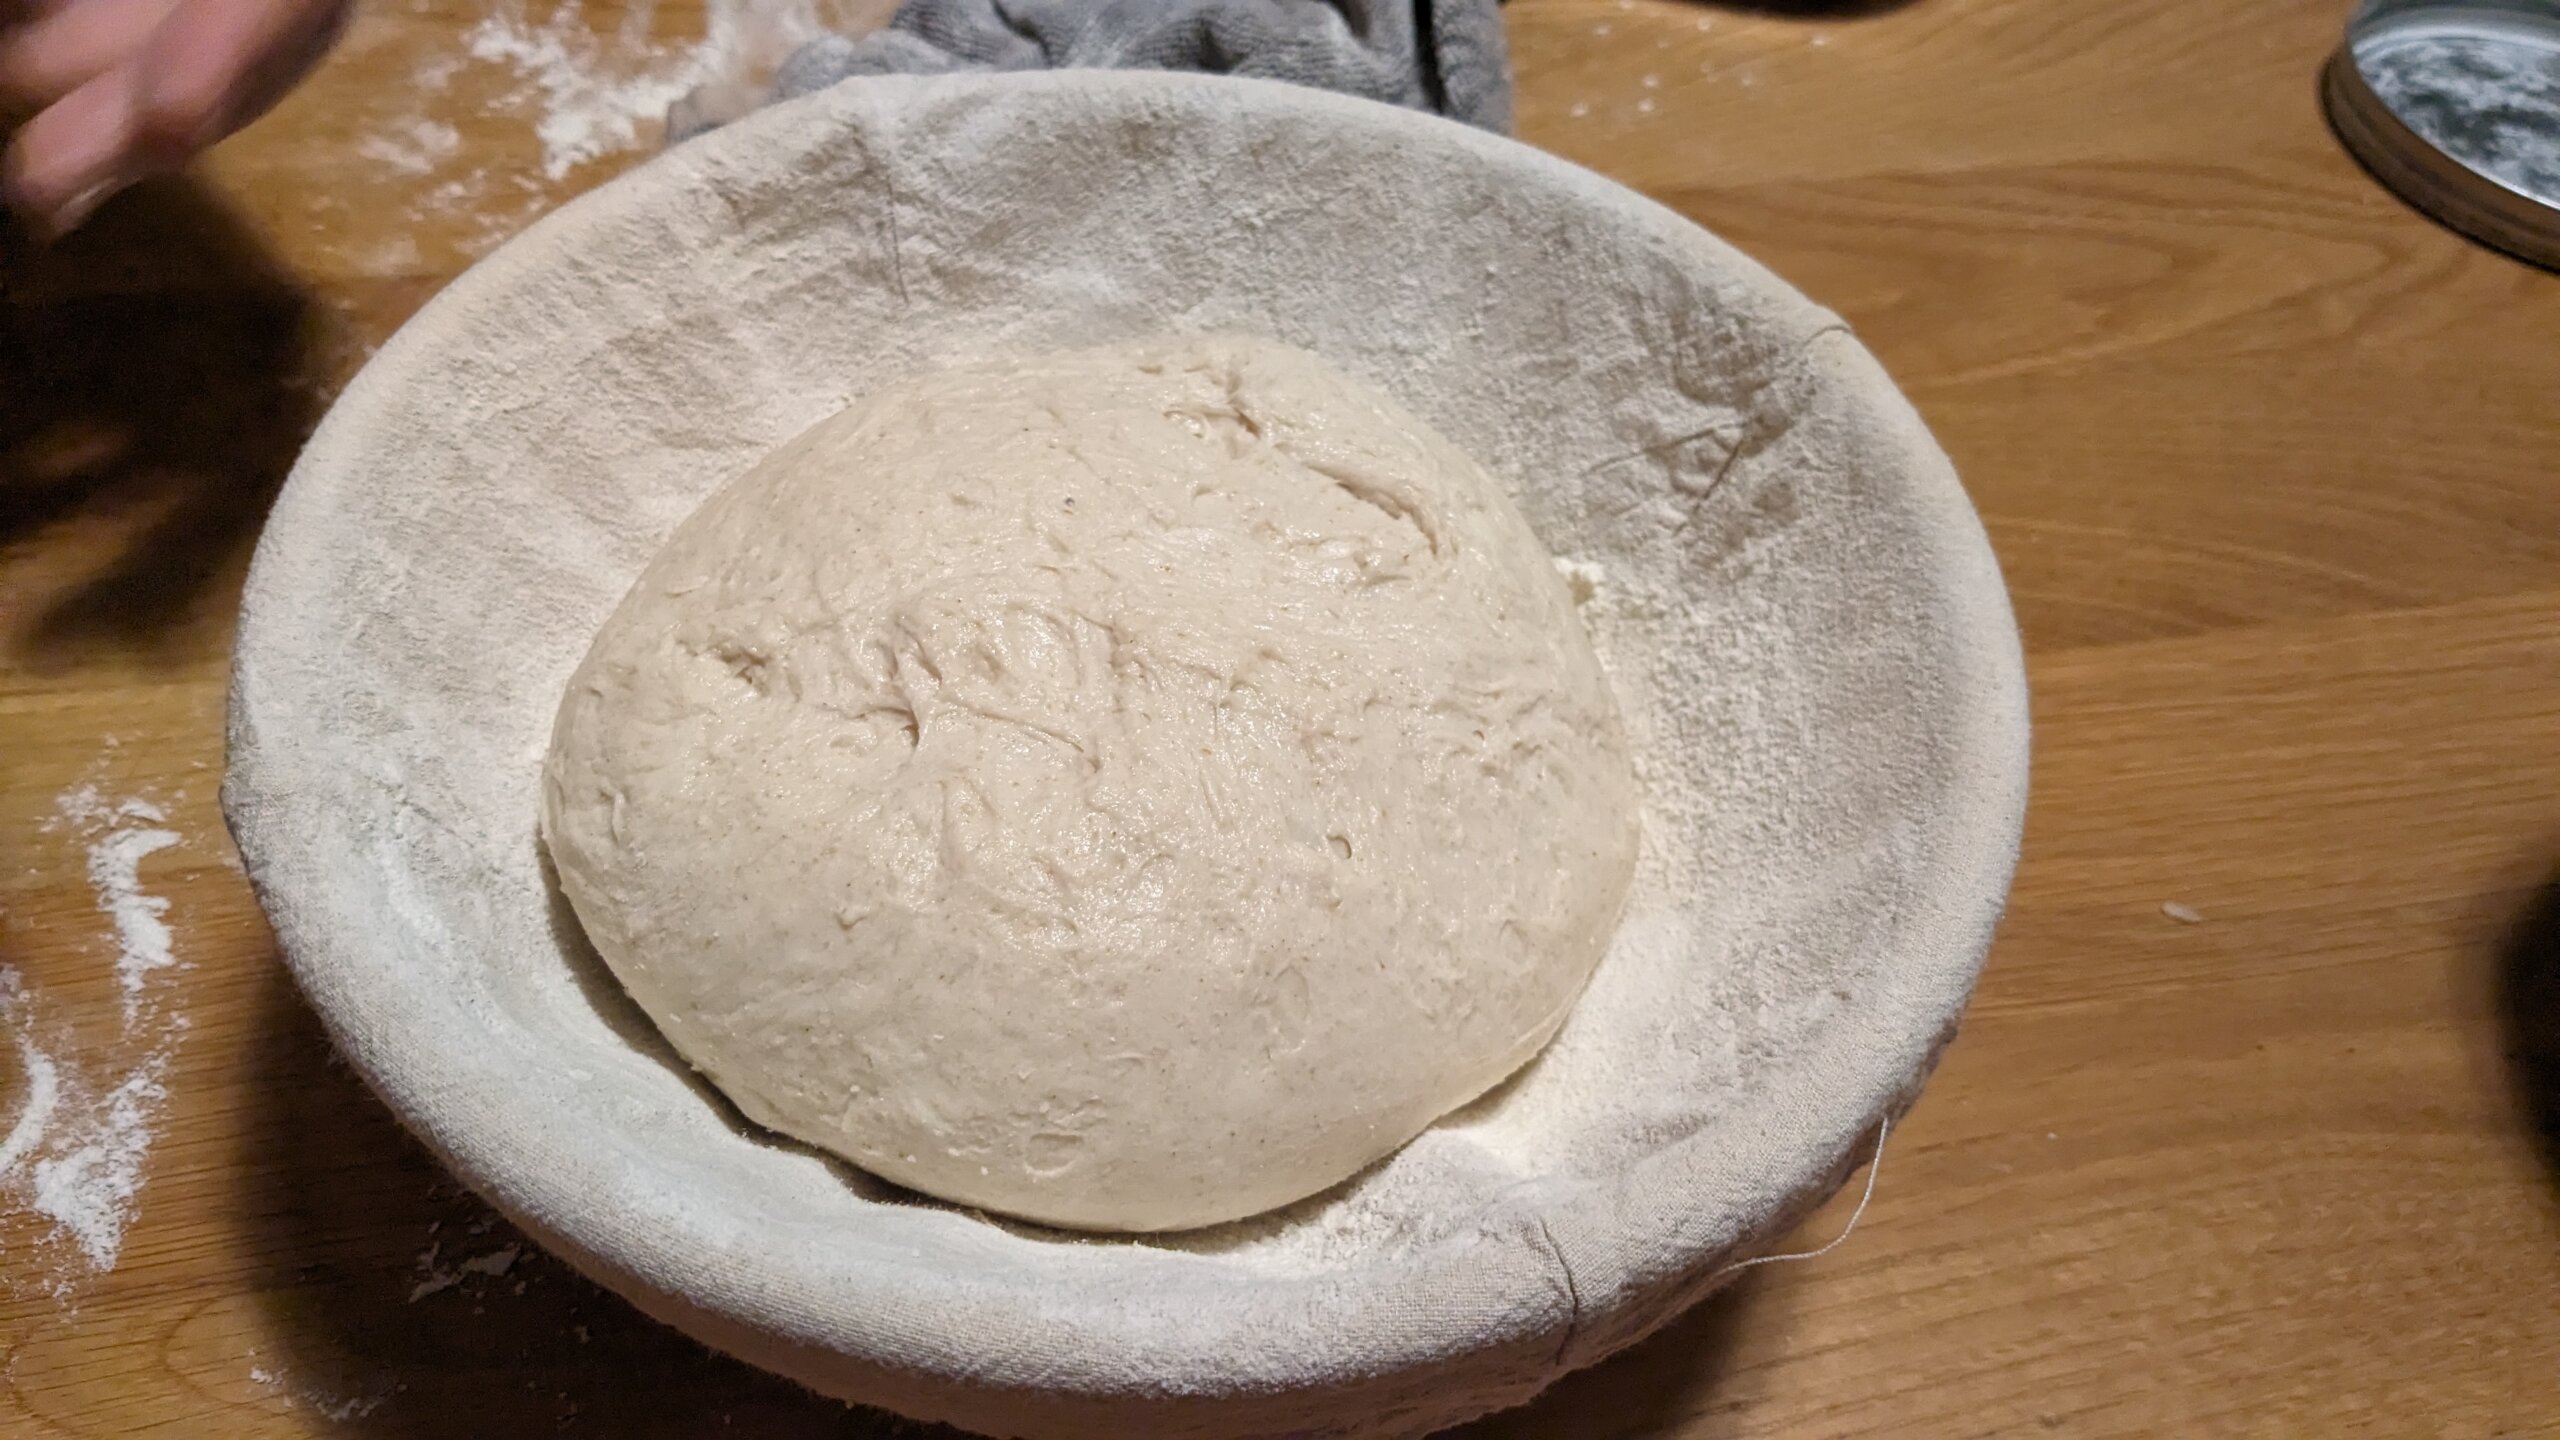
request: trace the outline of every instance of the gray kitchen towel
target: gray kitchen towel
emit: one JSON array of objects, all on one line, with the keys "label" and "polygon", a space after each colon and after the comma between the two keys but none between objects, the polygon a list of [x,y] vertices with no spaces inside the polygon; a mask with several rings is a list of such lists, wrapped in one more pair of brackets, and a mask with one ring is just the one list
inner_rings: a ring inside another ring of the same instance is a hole
[{"label": "gray kitchen towel", "polygon": [[674,104],[668,116],[668,143],[673,145],[771,101],[795,98],[858,76],[981,70],[1104,68],[1202,71],[1288,81],[1431,111],[1506,134],[1512,119],[1510,71],[1498,0],[904,0],[887,27],[857,39],[831,35],[804,44],[783,63],[769,93],[751,95],[701,89]]}]

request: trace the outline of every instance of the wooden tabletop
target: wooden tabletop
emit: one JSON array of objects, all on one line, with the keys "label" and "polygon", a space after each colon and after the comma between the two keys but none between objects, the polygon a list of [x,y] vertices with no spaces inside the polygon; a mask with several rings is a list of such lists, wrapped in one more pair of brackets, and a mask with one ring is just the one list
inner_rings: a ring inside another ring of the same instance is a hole
[{"label": "wooden tabletop", "polygon": [[[1855,1238],[1817,1262],[1764,1268],[1658,1338],[1473,1437],[2560,1435],[2560,279],[2475,247],[2410,213],[2344,158],[2320,120],[2314,80],[2347,7],[2296,0],[1921,0],[1906,5],[1520,0],[1510,6],[1524,138],[1646,190],[1740,245],[1852,320],[1937,430],[1990,524],[2028,641],[2037,724],[2034,801],[2012,909],[1959,1043],[1891,1147]],[[250,542],[300,439],[361,359],[442,283],[534,215],[637,160],[651,137],[615,119],[657,103],[706,14],[681,0],[551,22],[483,0],[382,0],[311,86],[185,178],[129,195],[56,250],[0,249],[0,966],[0,1136],[27,1131],[0,1184],[0,1435],[880,1436],[929,1432],[813,1399],[664,1330],[529,1247],[442,1173],[331,1054],[281,968],[215,812],[228,633]],[[16,1126],[45,1079],[51,1118]],[[1835,1235],[1846,1197],[1799,1238]]]}]

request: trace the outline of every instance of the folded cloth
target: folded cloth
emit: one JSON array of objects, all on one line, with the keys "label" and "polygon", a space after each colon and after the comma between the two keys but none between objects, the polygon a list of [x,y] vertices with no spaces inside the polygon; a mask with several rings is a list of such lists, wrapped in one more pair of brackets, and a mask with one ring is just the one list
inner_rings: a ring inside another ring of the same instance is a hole
[{"label": "folded cloth", "polygon": [[678,101],[668,113],[668,144],[680,142],[769,102],[805,95],[855,76],[985,70],[1108,68],[1204,71],[1294,82],[1435,112],[1498,132],[1508,132],[1512,116],[1510,72],[1498,0],[904,0],[887,27],[857,39],[831,35],[804,44],[782,64],[769,93],[704,88]]}]

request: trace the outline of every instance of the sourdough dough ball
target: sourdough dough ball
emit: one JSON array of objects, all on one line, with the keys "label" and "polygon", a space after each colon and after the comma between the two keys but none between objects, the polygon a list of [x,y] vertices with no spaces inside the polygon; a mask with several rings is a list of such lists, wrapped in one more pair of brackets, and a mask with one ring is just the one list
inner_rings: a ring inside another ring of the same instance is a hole
[{"label": "sourdough dough ball", "polygon": [[1303,352],[1256,340],[1163,340],[948,371],[893,385],[813,427],[715,495],[677,531],[605,625],[563,699],[545,778],[544,832],[564,890],[604,959],[682,1054],[756,1120],[929,1195],[1066,1227],[1152,1231],[1230,1220],[1314,1194],[1379,1159],[1525,1063],[1554,1032],[1608,942],[1636,860],[1639,801],[1613,700],[1562,580],[1497,481],[1418,419]]}]

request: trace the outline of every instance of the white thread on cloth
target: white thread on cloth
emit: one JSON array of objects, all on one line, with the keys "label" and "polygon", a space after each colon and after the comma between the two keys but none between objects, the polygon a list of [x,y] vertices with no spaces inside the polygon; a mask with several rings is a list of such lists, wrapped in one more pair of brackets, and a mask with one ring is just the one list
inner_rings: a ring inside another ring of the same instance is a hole
[{"label": "white thread on cloth", "polygon": [[1865,1185],[1859,1200],[1843,1229],[1830,1241],[1812,1250],[1751,1257],[1732,1264],[1715,1273],[1718,1280],[1757,1266],[1810,1261],[1824,1257],[1844,1244],[1856,1230],[1874,1194],[1885,1146],[1891,1127],[1890,1118],[1878,1120],[1875,1148],[1866,1168]]}]

